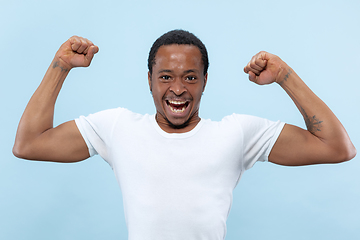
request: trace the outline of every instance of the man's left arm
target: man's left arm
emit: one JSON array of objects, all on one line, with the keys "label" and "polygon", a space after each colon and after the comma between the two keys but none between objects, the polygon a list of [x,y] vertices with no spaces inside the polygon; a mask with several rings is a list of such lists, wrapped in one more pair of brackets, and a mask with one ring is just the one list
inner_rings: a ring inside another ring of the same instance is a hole
[{"label": "man's left arm", "polygon": [[356,150],[351,141],[344,127],[334,114],[323,101],[314,94],[311,90],[291,68],[277,56],[266,52],[261,52],[254,56],[244,69],[249,75],[250,80],[260,85],[269,84],[276,82],[284,89],[291,98],[303,116],[307,127],[307,131],[292,125],[286,124],[273,147],[269,156],[269,161],[280,165],[295,166],[325,163],[338,163],[352,159],[356,154]]}]

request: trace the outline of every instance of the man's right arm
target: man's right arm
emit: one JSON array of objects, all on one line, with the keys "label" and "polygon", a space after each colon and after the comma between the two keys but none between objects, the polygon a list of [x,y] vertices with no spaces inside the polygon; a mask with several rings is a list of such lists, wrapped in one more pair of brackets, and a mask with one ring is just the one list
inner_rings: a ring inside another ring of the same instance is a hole
[{"label": "man's right arm", "polygon": [[13,149],[14,156],[21,158],[32,160],[36,160],[60,162],[75,162],[83,160],[89,157],[88,149],[74,121],[70,121],[53,128],[53,120],[55,103],[63,83],[70,70],[75,67],[88,67],[94,55],[99,49],[90,41],[81,37],[73,36],[62,45],[57,52],[41,83],[31,98],[20,120]]}]

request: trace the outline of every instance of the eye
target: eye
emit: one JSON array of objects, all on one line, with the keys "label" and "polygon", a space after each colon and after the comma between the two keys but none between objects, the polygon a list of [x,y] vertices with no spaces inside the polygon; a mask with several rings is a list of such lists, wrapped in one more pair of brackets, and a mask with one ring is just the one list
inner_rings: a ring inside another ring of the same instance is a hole
[{"label": "eye", "polygon": [[168,75],[164,75],[159,77],[163,80],[170,80],[171,77]]},{"label": "eye", "polygon": [[191,81],[193,81],[197,79],[195,76],[188,76],[187,75],[186,80]]}]

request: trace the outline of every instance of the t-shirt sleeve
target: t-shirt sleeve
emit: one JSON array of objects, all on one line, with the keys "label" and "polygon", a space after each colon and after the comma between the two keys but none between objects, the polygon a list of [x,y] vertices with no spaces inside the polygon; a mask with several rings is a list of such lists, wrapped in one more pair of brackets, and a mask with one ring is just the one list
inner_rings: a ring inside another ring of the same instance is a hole
[{"label": "t-shirt sleeve", "polygon": [[118,108],[119,109],[111,109],[91,114],[86,117],[82,116],[74,120],[83,138],[87,145],[89,152],[90,156],[98,154],[105,160],[109,163],[109,154],[108,150],[110,146],[111,142],[112,134],[112,130],[114,127],[119,114],[121,113],[122,109]]},{"label": "t-shirt sleeve", "polygon": [[273,147],[285,124],[280,121],[275,122],[266,119],[253,116],[245,115],[237,115],[235,116],[240,123],[242,129],[243,135],[243,169],[246,170],[250,168],[258,161],[268,161],[268,157]]}]

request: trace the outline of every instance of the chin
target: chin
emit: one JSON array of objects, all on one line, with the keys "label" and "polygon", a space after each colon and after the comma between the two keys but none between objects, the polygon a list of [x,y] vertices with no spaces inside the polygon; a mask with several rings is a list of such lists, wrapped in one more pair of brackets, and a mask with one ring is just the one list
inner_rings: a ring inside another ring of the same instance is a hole
[{"label": "chin", "polygon": [[189,125],[189,120],[191,119],[186,120],[185,122],[183,121],[170,121],[168,118],[166,119],[170,127],[174,128],[175,129],[181,129]]}]

